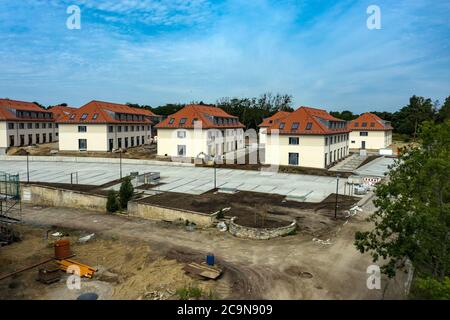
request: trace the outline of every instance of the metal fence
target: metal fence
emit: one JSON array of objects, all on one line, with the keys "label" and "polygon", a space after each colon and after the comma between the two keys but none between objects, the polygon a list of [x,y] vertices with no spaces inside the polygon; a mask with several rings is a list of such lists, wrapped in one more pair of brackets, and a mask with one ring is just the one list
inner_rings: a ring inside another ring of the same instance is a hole
[{"label": "metal fence", "polygon": [[0,171],[0,197],[9,199],[14,200],[19,200],[20,198],[20,179],[18,174],[14,175],[13,175],[3,172]]}]

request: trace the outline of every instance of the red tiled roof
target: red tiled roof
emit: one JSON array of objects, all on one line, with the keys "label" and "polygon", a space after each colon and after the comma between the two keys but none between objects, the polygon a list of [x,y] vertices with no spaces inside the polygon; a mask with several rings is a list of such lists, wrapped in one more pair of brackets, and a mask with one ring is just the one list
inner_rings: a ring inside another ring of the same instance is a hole
[{"label": "red tiled roof", "polygon": [[65,115],[69,115],[77,110],[76,108],[65,106],[60,105],[50,108],[48,111],[52,112],[53,114],[54,119],[58,119],[61,117]]},{"label": "red tiled roof", "polygon": [[[153,123],[148,118],[148,112],[144,112],[144,110],[133,108],[123,104],[119,104],[99,101],[91,101],[73,112],[69,115],[65,114],[60,117],[57,122],[60,123],[84,123],[88,124],[93,123],[144,123],[149,124]],[[115,113],[133,115],[139,115],[144,116],[144,120],[116,120],[114,116]]]},{"label": "red tiled roof", "polygon": [[[202,123],[202,129],[225,128],[244,128],[244,125],[239,122],[238,117],[232,116],[230,115],[220,108],[214,106],[198,105],[188,105],[183,108],[158,124],[154,127],[159,129],[166,128],[194,128],[194,121]],[[227,121],[231,120],[235,123],[215,123],[212,117],[223,118],[227,119]],[[184,119],[184,124],[180,124],[180,119]]]},{"label": "red tiled roof", "polygon": [[261,124],[260,123],[259,127],[270,127],[274,122],[278,122],[282,119],[290,115],[292,113],[290,112],[282,111],[278,111],[278,112],[271,116],[272,117],[265,118]]},{"label": "red tiled roof", "polygon": [[[300,107],[300,108],[291,113],[277,122],[270,125],[267,130],[269,135],[271,130],[279,130],[279,134],[302,135],[324,135],[340,133],[347,133],[349,132],[348,128],[330,128],[327,123],[331,121],[339,123],[346,123],[346,121],[333,117],[327,112],[325,110],[307,107]],[[297,129],[293,128],[293,124],[298,125]]]},{"label": "red tiled roof", "polygon": [[24,111],[39,112],[44,112],[48,113],[48,110],[46,110],[33,103],[29,102],[20,101],[7,99],[0,99],[0,120],[20,121],[52,122],[54,119],[30,118],[21,118],[17,117],[14,110]]},{"label": "red tiled roof", "polygon": [[351,131],[361,131],[359,130],[368,131],[385,131],[394,130],[390,123],[383,120],[375,114],[369,113],[364,113],[354,120],[349,122],[348,126]]}]

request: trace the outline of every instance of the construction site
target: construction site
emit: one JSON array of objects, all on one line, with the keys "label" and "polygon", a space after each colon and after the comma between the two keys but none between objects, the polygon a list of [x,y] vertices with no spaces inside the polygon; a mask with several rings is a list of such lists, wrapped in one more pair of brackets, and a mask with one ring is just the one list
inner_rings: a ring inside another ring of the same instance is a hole
[{"label": "construction site", "polygon": [[[403,277],[387,281],[385,291],[371,291],[366,288],[366,268],[371,262],[370,257],[357,252],[353,245],[355,231],[371,227],[366,218],[375,210],[370,190],[361,195],[355,194],[352,179],[282,173],[262,174],[256,171],[168,165],[149,163],[106,163],[96,159],[80,161],[24,161],[23,156],[20,161],[2,160],[0,165],[16,175],[1,173],[0,178],[1,220],[0,277],[0,299],[140,299],[145,300],[198,299],[361,299],[398,298],[402,296]],[[125,177],[130,177],[135,192],[127,207],[113,214],[106,210],[107,195],[111,190],[119,192]],[[386,160],[382,158],[361,169],[373,172]],[[380,175],[369,181],[376,183],[383,179]]]}]

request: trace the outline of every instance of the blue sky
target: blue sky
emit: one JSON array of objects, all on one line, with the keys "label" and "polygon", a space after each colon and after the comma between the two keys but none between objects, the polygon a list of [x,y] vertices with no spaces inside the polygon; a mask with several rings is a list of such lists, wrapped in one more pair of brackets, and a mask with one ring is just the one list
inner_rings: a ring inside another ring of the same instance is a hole
[{"label": "blue sky", "polygon": [[[198,101],[213,102],[225,96],[251,97],[266,92],[293,94],[295,106],[305,105],[334,110],[350,109],[355,112],[374,110],[393,111],[406,104],[413,93],[442,101],[450,94],[450,0],[357,1],[223,0],[216,1],[200,0],[81,0],[24,0],[18,1],[0,0],[0,97],[38,102],[47,105],[65,102],[76,107],[94,99],[122,103],[131,102],[155,106],[167,103]],[[373,3],[381,8],[382,30],[368,30],[366,9]],[[81,30],[66,29],[67,9],[71,4],[81,7]]]}]

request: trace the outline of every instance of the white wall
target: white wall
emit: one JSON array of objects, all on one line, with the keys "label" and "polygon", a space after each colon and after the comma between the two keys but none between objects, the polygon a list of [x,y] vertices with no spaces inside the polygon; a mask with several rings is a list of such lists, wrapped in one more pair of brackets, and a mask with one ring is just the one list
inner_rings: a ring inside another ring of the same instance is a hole
[{"label": "white wall", "polygon": [[[178,146],[182,145],[186,146],[186,153],[185,157],[195,158],[202,152],[209,155],[217,155],[236,150],[236,145],[235,141],[237,141],[237,149],[241,149],[244,148],[244,134],[243,129],[236,129],[216,130],[212,129],[208,130],[180,129],[158,129],[158,149],[157,154],[160,156],[166,156],[178,157]],[[178,137],[178,132],[185,132],[186,136],[183,138]]]},{"label": "white wall", "polygon": [[[360,130],[362,131],[352,131],[350,134],[350,149],[360,149],[362,146],[362,141],[366,142],[365,149],[371,149],[376,150],[386,148],[392,144],[392,131],[366,131]],[[360,136],[360,132],[367,132],[369,136]]]},{"label": "white wall", "polygon": [[[299,162],[298,166],[304,167],[321,168],[325,168],[325,155],[327,155],[327,166],[330,165],[329,155],[332,154],[332,162],[337,162],[348,156],[348,140],[345,140],[346,133],[339,136],[344,136],[340,142],[325,145],[325,136],[321,135],[272,135],[267,135],[265,154],[265,163],[275,165],[289,165],[289,153],[299,153]],[[299,145],[289,145],[289,137],[299,137]],[[336,158],[333,156],[336,150]]]},{"label": "white wall", "polygon": [[[79,151],[79,139],[87,139],[87,151],[108,151],[107,128],[108,126],[105,124],[59,124],[59,149],[62,151]],[[77,131],[79,126],[87,126],[87,132],[83,133]]]},{"label": "white wall", "polygon": [[[24,139],[24,146],[32,145],[37,143],[36,135],[39,135],[39,142],[41,145],[44,141],[43,138],[45,133],[46,139],[46,143],[50,143],[50,133],[52,137],[52,142],[58,141],[58,137],[56,135],[57,130],[54,123],[50,122],[37,122],[5,121],[1,121],[0,128],[0,147],[5,148],[10,147],[10,137],[13,136],[14,138],[14,146],[17,147],[21,145],[20,140],[22,135]],[[14,129],[9,129],[9,125],[10,123],[14,125]],[[32,136],[32,142],[29,141],[29,134],[33,135]],[[32,125],[31,129],[28,128],[28,124]],[[39,128],[36,128],[36,124],[39,124]],[[21,124],[23,125],[23,129],[21,128]],[[45,128],[42,127],[45,123]]]}]

